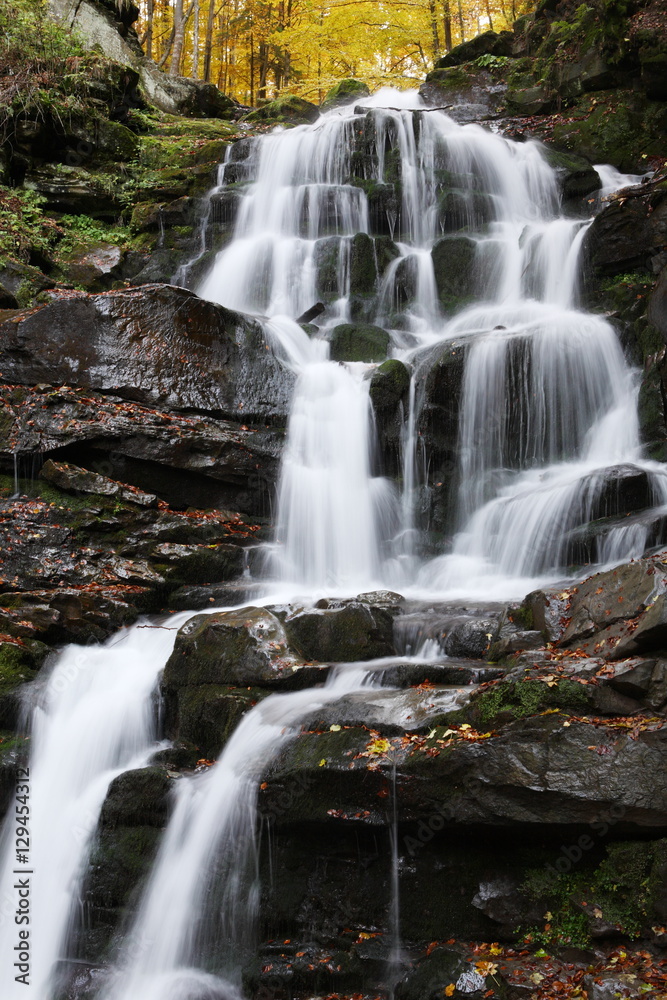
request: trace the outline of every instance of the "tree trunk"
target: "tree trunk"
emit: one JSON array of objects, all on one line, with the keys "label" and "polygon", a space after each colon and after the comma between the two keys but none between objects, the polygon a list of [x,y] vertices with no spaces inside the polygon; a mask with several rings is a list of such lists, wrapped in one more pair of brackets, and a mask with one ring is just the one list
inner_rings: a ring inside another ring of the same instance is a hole
[{"label": "tree trunk", "polygon": [[461,42],[465,42],[465,31],[463,13],[462,0],[458,0],[458,16],[459,26],[460,30]]},{"label": "tree trunk", "polygon": [[183,7],[183,0],[175,0],[174,7],[174,40],[170,65],[169,70],[169,75],[179,75],[180,62],[183,49],[185,33],[185,23]]},{"label": "tree trunk", "polygon": [[444,0],[443,5],[443,19],[444,25],[445,47],[446,52],[450,52],[453,46],[452,39],[452,24],[450,0]]},{"label": "tree trunk", "polygon": [[429,8],[431,24],[432,37],[433,59],[437,59],[440,53],[440,45],[436,13],[435,0],[429,0]]},{"label": "tree trunk", "polygon": [[144,39],[144,50],[149,59],[153,58],[152,50],[153,46],[153,27],[154,5],[154,0],[147,0],[146,13],[146,31]]},{"label": "tree trunk", "polygon": [[199,64],[200,54],[199,50],[200,46],[199,27],[200,7],[199,0],[195,0],[193,14],[194,18],[193,31],[192,68],[192,78],[199,79]]},{"label": "tree trunk", "polygon": [[209,0],[209,4],[206,29],[204,52],[203,77],[206,82],[211,82],[212,45],[214,20],[215,16],[215,4],[216,0]]}]

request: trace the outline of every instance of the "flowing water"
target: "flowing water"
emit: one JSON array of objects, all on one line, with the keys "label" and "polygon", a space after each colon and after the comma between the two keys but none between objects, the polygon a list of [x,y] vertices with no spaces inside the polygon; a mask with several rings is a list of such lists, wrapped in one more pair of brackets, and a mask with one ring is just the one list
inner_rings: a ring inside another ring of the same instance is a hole
[{"label": "flowing water", "polygon": [[[243,141],[232,147],[203,213],[199,267],[216,226],[235,216],[234,231],[197,290],[204,297],[263,318],[268,343],[298,377],[289,420],[278,494],[276,540],[268,555],[268,577],[287,594],[352,594],[380,585],[442,597],[513,598],[568,572],[573,534],[604,514],[609,483],[625,475],[645,476],[656,506],[667,503],[664,468],[643,458],[639,439],[636,374],[628,367],[612,326],[578,307],[578,257],[589,221],[560,215],[558,180],[535,143],[513,143],[476,125],[460,126],[441,112],[424,111],[416,94],[390,92],[324,116],[315,124]],[[347,692],[367,689],[369,665],[338,669],[325,688],[271,696],[245,716],[213,769],[177,785],[176,802],[152,874],[112,975],[99,994],[101,1000],[218,1000],[239,996],[238,968],[244,944],[251,940],[257,901],[257,787],[262,768],[296,732],[308,713]],[[65,649],[45,682],[32,690],[32,938],[35,943],[30,987],[11,983],[2,997],[54,1000],[59,959],[67,956],[89,850],[108,785],[118,773],[147,762],[159,736],[155,688],[184,614],[170,618],[168,628],[135,626],[102,647]],[[429,453],[419,433],[427,365],[439,349],[464,352],[456,464],[446,471],[454,486],[452,543],[433,557],[420,556],[425,527],[417,502],[429,491]],[[329,342],[336,325],[350,322],[375,323],[389,332],[393,354],[414,372],[403,421],[400,483],[379,474],[368,382],[373,365],[329,361]],[[478,287],[474,302],[441,301],[433,251],[440,237],[464,233]],[[597,547],[599,564],[641,555],[649,535],[646,524],[614,524]],[[2,969],[12,968],[14,942],[9,920],[16,865],[6,827],[2,881]],[[400,968],[399,859],[394,811],[391,928],[393,969]],[[602,197],[635,180],[601,166]],[[327,307],[307,334],[296,319],[320,299]],[[361,250],[372,280],[359,273]]]}]

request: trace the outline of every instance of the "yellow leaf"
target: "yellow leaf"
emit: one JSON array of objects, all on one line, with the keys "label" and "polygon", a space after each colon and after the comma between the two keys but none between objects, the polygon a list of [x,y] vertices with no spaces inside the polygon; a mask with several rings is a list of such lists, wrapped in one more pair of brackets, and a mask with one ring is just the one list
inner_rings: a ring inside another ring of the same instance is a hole
[{"label": "yellow leaf", "polygon": [[321,767],[325,766],[327,762],[324,758],[319,761],[319,765],[317,766]]},{"label": "yellow leaf", "polygon": [[444,990],[445,996],[450,997],[454,994],[455,988],[456,988],[454,983],[450,983]]},{"label": "yellow leaf", "polygon": [[470,724],[465,724],[465,723],[460,726],[460,729],[464,731],[466,730],[470,730],[472,728]]},{"label": "yellow leaf", "polygon": [[335,732],[337,732],[341,730],[341,726],[336,724],[330,726],[330,731]]}]

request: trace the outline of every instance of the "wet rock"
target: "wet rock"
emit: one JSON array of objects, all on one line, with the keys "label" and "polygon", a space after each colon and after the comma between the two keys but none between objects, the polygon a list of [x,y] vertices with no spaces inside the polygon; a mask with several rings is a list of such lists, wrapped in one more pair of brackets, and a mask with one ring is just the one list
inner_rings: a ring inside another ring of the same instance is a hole
[{"label": "wet rock", "polygon": [[375,241],[365,233],[357,233],[352,239],[350,247],[350,295],[372,295],[375,290],[378,275],[376,262]]},{"label": "wet rock", "polygon": [[260,514],[269,509],[270,499],[278,473],[282,431],[210,418],[155,410],[108,395],[62,386],[55,390],[48,386],[34,389],[0,386],[0,456],[6,470],[13,470],[15,455],[53,456],[90,469],[158,496],[178,508],[211,508],[240,510]]},{"label": "wet rock", "polygon": [[79,495],[89,494],[116,497],[120,500],[142,507],[157,508],[157,499],[154,495],[130,488],[105,477],[66,463],[48,460],[40,471],[40,478],[52,483],[67,492]]},{"label": "wet rock", "polygon": [[453,950],[438,946],[412,970],[408,974],[396,987],[395,994],[397,1000],[434,1000],[445,995],[444,990],[452,984],[457,982],[461,976],[468,968],[468,964],[460,954]]},{"label": "wet rock", "polygon": [[41,642],[26,638],[0,641],[0,730],[16,728],[20,713],[20,697],[19,690],[22,685],[34,680],[48,653],[48,647]]},{"label": "wet rock", "polygon": [[349,694],[320,708],[316,713],[305,717],[303,723],[305,730],[329,729],[332,725],[357,726],[365,725],[387,735],[400,735],[406,732],[427,732],[435,725],[443,725],[448,714],[461,708],[470,695],[470,690],[459,688],[431,688],[424,690],[393,691],[389,690]]},{"label": "wet rock", "polygon": [[259,414],[264,418],[285,420],[293,379],[266,348],[263,331],[258,323],[203,300],[183,288],[158,285],[94,295],[73,292],[42,307],[17,314],[0,326],[3,346],[0,363],[6,381],[31,385],[41,383],[68,384],[107,392],[147,404],[222,413],[237,417],[241,408],[245,419]]},{"label": "wet rock", "polygon": [[325,112],[369,96],[370,92],[367,86],[364,82],[351,78],[338,81],[326,94],[320,106],[320,111]]},{"label": "wet rock", "polygon": [[651,259],[656,256],[667,241],[667,192],[663,182],[635,186],[619,193],[609,206],[596,216],[584,239],[582,250],[584,264],[597,275],[613,275],[629,271],[638,266],[650,266]]},{"label": "wet rock", "polygon": [[351,601],[342,606],[291,612],[285,620],[285,629],[289,643],[306,659],[334,662],[364,661],[394,654],[392,615],[385,609]]},{"label": "wet rock", "polygon": [[318,107],[303,99],[292,95],[287,95],[266,103],[244,117],[244,121],[253,122],[272,122],[296,125],[313,123],[319,117],[320,111]]},{"label": "wet rock", "polygon": [[489,30],[478,35],[472,39],[455,46],[444,56],[438,59],[435,64],[436,69],[454,66],[473,61],[483,55],[489,54],[497,57],[502,56],[507,57],[512,55],[514,35],[512,31],[503,31],[499,33]]},{"label": "wet rock", "polygon": [[648,319],[653,325],[662,335],[667,342],[667,267],[663,267],[660,273],[653,291],[650,298],[648,310]]},{"label": "wet rock", "polygon": [[213,759],[218,757],[227,741],[235,730],[244,714],[267,696],[267,691],[253,687],[241,689],[219,685],[207,684],[182,688],[178,694],[178,705],[175,715],[168,709],[166,716],[166,732],[170,737],[190,742],[196,746],[198,757]]},{"label": "wet rock", "polygon": [[446,312],[456,311],[474,298],[476,283],[474,266],[476,250],[476,243],[472,239],[462,236],[454,236],[441,239],[435,243],[431,252],[435,280],[441,305]]},{"label": "wet rock", "polygon": [[[439,812],[450,829],[459,824],[478,824],[498,826],[595,823],[612,808],[621,815],[623,829],[659,831],[667,818],[667,788],[653,779],[663,766],[667,745],[660,732],[646,733],[635,739],[616,730],[609,736],[588,723],[571,722],[567,728],[558,714],[531,717],[505,726],[500,736],[428,754],[418,747],[401,751],[399,743],[391,745],[391,762],[383,756],[372,756],[373,769],[367,769],[368,757],[357,757],[368,747],[368,733],[364,730],[301,734],[266,770],[268,802],[273,786],[287,791],[295,780],[308,780],[310,789],[307,799],[299,798],[280,822],[325,821],[334,796],[337,814],[351,816],[362,812],[367,823],[382,823],[386,820],[374,811],[378,792],[396,763],[398,821],[417,821]],[[438,751],[438,729],[429,745]]]},{"label": "wet rock", "polygon": [[601,181],[598,173],[587,159],[546,147],[544,151],[544,155],[548,162],[557,172],[560,182],[563,199],[567,201],[581,198],[598,190],[601,186]]},{"label": "wet rock", "polygon": [[410,374],[404,364],[396,359],[390,359],[378,366],[371,374],[369,392],[371,402],[374,411],[376,428],[383,460],[383,468],[385,472],[391,471],[398,473],[401,463],[401,452],[404,429],[404,420],[407,414],[410,383]]},{"label": "wet rock", "polygon": [[107,956],[114,929],[127,917],[132,905],[136,903],[142,885],[149,873],[156,854],[162,831],[168,820],[171,807],[170,791],[172,783],[163,767],[147,767],[123,773],[112,781],[102,808],[96,836],[94,840],[82,892],[82,903],[95,917],[79,931],[79,947],[91,959]]},{"label": "wet rock", "polygon": [[125,826],[149,826],[162,827],[169,816],[169,797],[172,783],[163,768],[153,766],[127,771],[120,775],[111,782],[101,811],[100,822],[102,826],[110,827]]},{"label": "wet rock", "polygon": [[360,324],[340,324],[334,328],[331,334],[330,358],[335,361],[348,362],[352,361],[371,362],[383,361],[387,356],[390,340],[389,334],[381,328],[376,326]]},{"label": "wet rock", "polygon": [[286,632],[279,620],[270,612],[262,608],[249,607],[238,610],[194,616],[180,629],[173,652],[165,668],[163,685],[169,691],[203,684],[295,688],[306,687],[316,679],[324,679],[324,674],[320,665],[307,670],[302,662],[288,647]]}]

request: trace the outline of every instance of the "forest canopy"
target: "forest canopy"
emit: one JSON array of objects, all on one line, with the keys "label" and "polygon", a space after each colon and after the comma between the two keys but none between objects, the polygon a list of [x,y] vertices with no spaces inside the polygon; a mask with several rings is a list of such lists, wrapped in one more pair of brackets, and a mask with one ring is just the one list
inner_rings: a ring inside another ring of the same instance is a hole
[{"label": "forest canopy", "polygon": [[451,47],[488,29],[505,30],[533,4],[524,0],[324,0],[281,0],[265,3],[254,0],[139,0],[140,16],[138,27],[144,51],[168,72],[209,81],[244,104],[254,104],[286,90],[317,103],[335,81],[348,77],[364,80],[372,89],[384,84],[412,86],[432,67],[433,60]]}]

